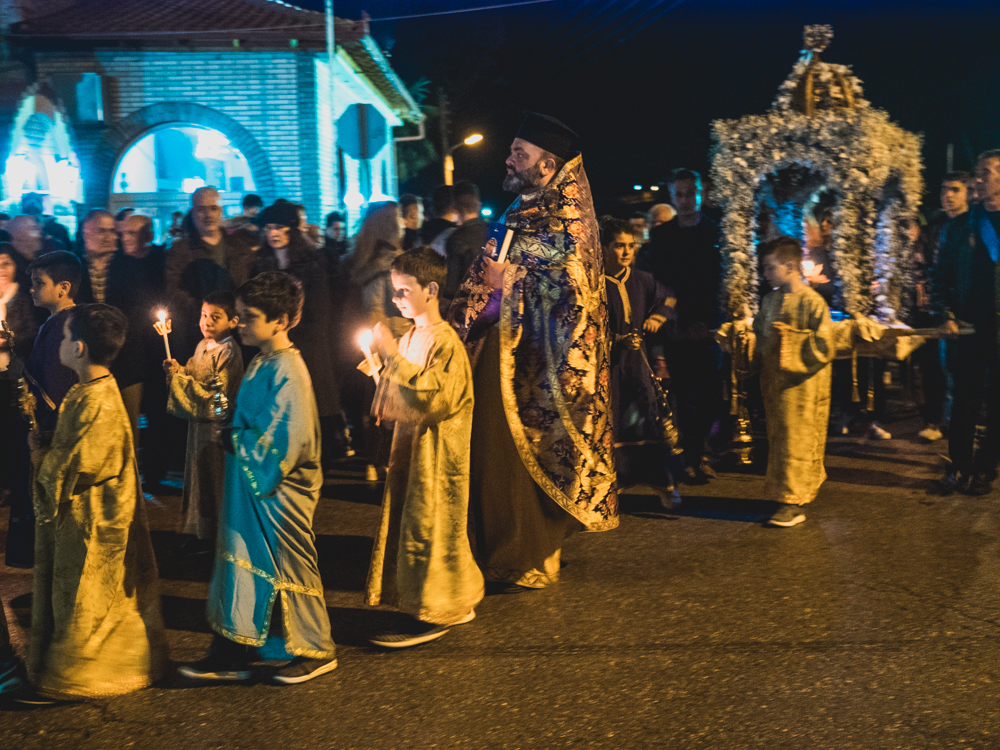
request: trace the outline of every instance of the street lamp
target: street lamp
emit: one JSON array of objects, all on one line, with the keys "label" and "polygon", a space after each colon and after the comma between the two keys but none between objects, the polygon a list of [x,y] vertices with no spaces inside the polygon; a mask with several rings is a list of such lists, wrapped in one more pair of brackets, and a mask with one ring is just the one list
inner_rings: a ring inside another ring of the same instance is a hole
[{"label": "street lamp", "polygon": [[465,138],[463,142],[450,147],[445,154],[444,159],[444,177],[445,185],[453,185],[453,180],[454,164],[452,155],[455,150],[463,146],[471,146],[479,143],[484,139],[481,134],[476,133]]}]

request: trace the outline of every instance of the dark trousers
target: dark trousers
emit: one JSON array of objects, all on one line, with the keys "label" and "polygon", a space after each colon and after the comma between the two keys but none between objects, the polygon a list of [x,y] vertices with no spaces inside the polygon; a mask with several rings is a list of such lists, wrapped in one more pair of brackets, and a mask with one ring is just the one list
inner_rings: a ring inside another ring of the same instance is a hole
[{"label": "dark trousers", "polygon": [[[980,356],[967,356],[953,371],[954,380],[953,403],[949,447],[953,468],[964,473],[981,473],[994,476],[1000,459],[1000,355],[995,349]],[[976,439],[977,425],[985,427],[985,434]]]},{"label": "dark trousers", "polygon": [[941,425],[944,420],[944,407],[947,388],[947,379],[941,362],[940,351],[940,342],[936,340],[929,340],[913,353],[913,360],[920,374],[922,397],[921,416],[928,425]]},{"label": "dark trousers", "polygon": [[681,434],[681,442],[688,462],[698,462],[700,458],[709,454],[709,440],[713,427],[721,418],[723,402],[722,375],[721,371],[722,357],[720,348],[713,339],[689,341],[668,341],[665,348],[665,355],[670,375],[670,387],[676,399],[678,427]]},{"label": "dark trousers", "polygon": [[10,521],[7,535],[5,561],[7,566],[19,568],[30,568],[34,567],[35,520],[32,497],[30,453],[27,442],[28,428],[23,419],[15,421],[17,462],[15,485],[10,497]]}]

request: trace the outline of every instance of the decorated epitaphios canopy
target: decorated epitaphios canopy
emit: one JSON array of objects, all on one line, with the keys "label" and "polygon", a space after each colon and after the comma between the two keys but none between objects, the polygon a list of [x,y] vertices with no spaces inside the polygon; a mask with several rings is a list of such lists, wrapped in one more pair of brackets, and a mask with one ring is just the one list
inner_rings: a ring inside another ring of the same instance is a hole
[{"label": "decorated epitaphios canopy", "polygon": [[735,319],[756,312],[758,278],[756,244],[781,234],[802,237],[802,208],[821,187],[835,196],[833,259],[840,282],[838,305],[849,315],[869,315],[885,320],[894,320],[905,304],[906,281],[911,245],[904,227],[915,217],[923,189],[920,137],[891,123],[886,112],[872,107],[864,98],[862,86],[849,67],[820,61],[819,55],[833,38],[831,26],[806,26],[804,51],[768,113],[714,122],[713,176],[716,199],[723,209],[722,248],[726,270],[723,303]]}]

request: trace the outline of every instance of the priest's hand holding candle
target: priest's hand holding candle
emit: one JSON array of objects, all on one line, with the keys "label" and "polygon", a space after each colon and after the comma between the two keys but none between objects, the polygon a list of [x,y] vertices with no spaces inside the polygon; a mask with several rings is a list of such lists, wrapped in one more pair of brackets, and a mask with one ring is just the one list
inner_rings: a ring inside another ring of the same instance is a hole
[{"label": "priest's hand holding candle", "polygon": [[157,312],[158,323],[154,323],[154,328],[158,334],[162,335],[164,342],[167,360],[172,360],[169,343],[168,336],[172,329],[171,322],[165,309],[162,309]]}]

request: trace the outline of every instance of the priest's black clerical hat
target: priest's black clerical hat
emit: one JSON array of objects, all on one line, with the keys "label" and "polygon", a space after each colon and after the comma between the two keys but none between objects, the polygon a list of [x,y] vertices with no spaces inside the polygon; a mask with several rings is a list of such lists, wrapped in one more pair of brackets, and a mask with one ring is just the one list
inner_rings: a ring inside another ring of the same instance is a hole
[{"label": "priest's black clerical hat", "polygon": [[524,111],[525,117],[516,136],[567,161],[575,157],[579,151],[578,145],[579,135],[558,120],[550,116],[530,111]]}]

